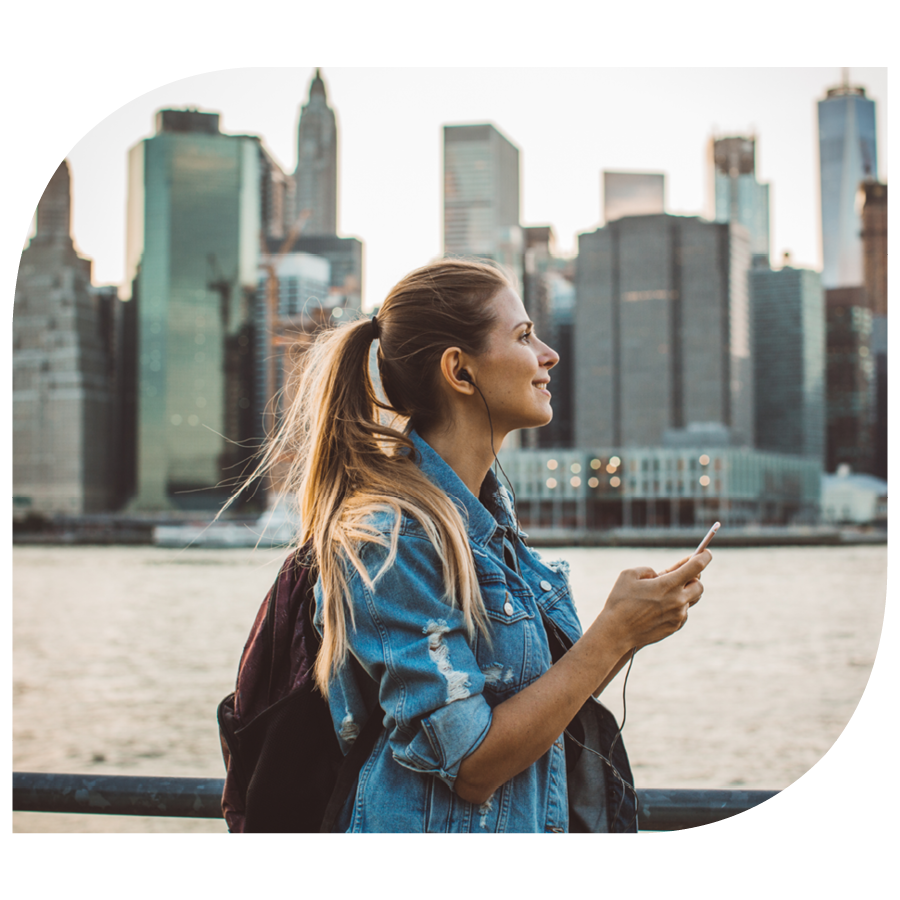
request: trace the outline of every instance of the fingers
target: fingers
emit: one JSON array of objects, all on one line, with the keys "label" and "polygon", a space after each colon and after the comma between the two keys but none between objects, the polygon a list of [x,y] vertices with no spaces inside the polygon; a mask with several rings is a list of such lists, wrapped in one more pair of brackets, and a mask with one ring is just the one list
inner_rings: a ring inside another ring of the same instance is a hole
[{"label": "fingers", "polygon": [[673,565],[670,566],[661,573],[659,574],[669,574],[673,572],[687,562],[691,557],[688,556]]},{"label": "fingers", "polygon": [[703,585],[698,579],[684,586],[685,588],[687,603],[689,607],[695,605],[700,599],[703,593],[704,589]]},{"label": "fingers", "polygon": [[683,561],[678,566],[663,573],[660,577],[669,579],[675,583],[685,584],[698,578],[702,572],[712,560],[712,554],[708,549],[698,554],[690,557]]}]

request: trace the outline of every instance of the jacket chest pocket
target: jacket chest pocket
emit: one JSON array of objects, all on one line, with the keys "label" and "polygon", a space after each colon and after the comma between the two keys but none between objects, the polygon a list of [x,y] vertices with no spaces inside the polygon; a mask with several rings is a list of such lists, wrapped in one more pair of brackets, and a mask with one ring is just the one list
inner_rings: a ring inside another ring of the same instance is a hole
[{"label": "jacket chest pocket", "polygon": [[540,656],[533,613],[523,604],[522,600],[509,591],[505,582],[481,583],[482,597],[484,601],[491,635],[490,643],[479,633],[476,644],[476,657],[485,680],[485,695],[504,698],[520,690],[540,675]]}]

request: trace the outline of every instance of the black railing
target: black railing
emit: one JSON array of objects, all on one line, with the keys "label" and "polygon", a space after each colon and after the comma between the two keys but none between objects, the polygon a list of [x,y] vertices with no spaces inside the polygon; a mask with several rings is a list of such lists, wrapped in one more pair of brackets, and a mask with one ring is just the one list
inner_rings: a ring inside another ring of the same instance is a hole
[{"label": "black railing", "polygon": [[[156,777],[15,772],[13,776],[13,811],[204,818],[223,818],[220,805],[224,779],[181,777]],[[768,790],[748,790],[638,789],[640,829],[654,831],[680,830],[720,821],[759,805],[779,792]]]}]

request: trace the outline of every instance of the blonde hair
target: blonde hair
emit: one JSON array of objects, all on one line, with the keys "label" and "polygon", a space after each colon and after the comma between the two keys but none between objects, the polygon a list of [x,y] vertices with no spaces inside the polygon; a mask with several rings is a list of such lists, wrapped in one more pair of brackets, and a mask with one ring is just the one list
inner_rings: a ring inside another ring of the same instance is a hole
[{"label": "blonde hair", "polygon": [[[475,356],[485,351],[494,316],[490,299],[510,282],[497,268],[482,262],[446,259],[412,271],[393,288],[377,313],[378,367],[385,398],[379,398],[369,370],[370,350],[377,331],[369,318],[339,325],[320,333],[303,357],[295,396],[252,479],[276,464],[285,465],[285,493],[294,500],[301,523],[295,546],[310,545],[314,553],[323,603],[324,635],[313,675],[319,688],[327,697],[329,680],[348,659],[348,617],[352,626],[354,614],[348,582],[348,562],[370,588],[395,559],[402,515],[416,519],[432,543],[441,563],[446,602],[462,611],[471,638],[477,630],[488,636],[487,621],[464,521],[454,501],[422,473],[414,461],[414,445],[405,432],[408,426],[422,430],[440,421],[439,362],[445,349],[455,346]],[[373,579],[361,560],[361,548],[371,542],[388,548],[387,558]],[[372,515],[385,509],[394,513],[394,524],[388,539],[372,524]]]}]

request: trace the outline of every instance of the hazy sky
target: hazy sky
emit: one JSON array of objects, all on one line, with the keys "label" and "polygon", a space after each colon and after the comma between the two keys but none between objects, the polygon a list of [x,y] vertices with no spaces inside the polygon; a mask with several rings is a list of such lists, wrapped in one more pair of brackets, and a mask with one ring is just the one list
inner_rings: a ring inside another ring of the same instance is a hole
[{"label": "hazy sky", "polygon": [[[708,208],[707,142],[712,134],[757,134],[757,178],[770,183],[772,260],[779,265],[783,250],[791,251],[794,264],[821,268],[816,101],[841,79],[840,68],[627,69],[613,68],[323,69],[329,102],[336,111],[339,133],[339,233],[358,237],[365,243],[364,303],[375,305],[404,273],[441,253],[441,126],[446,123],[493,122],[520,150],[522,224],[552,224],[561,254],[575,253],[578,233],[601,225],[601,173],[603,169],[665,172],[669,212],[704,215]],[[220,113],[223,132],[259,134],[285,169],[292,172],[296,162],[296,126],[313,72],[312,68],[233,68],[176,81],[136,98],[99,123],[85,122],[85,135],[68,153],[73,175],[73,232],[80,251],[94,260],[96,283],[119,283],[123,277],[127,150],[152,132],[157,108],[193,106]],[[862,85],[877,105],[879,176],[887,179],[886,68],[850,69],[851,83]]]}]

